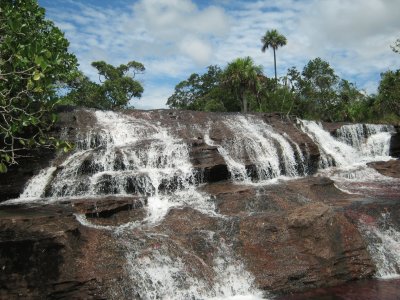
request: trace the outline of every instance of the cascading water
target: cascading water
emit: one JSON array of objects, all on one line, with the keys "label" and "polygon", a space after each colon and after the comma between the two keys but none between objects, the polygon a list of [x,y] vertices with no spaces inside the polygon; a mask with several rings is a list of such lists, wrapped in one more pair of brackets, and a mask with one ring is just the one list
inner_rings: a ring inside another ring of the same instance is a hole
[{"label": "cascading water", "polygon": [[[33,201],[38,198],[53,201],[60,199],[101,197],[107,195],[114,195],[120,197],[128,197],[133,194],[146,198],[147,218],[141,222],[134,222],[115,227],[111,226],[100,226],[93,224],[83,215],[76,215],[78,221],[83,225],[102,230],[111,230],[125,248],[127,263],[126,268],[135,289],[131,294],[140,295],[140,299],[231,299],[243,297],[247,299],[261,299],[261,293],[252,287],[253,278],[244,268],[242,263],[234,257],[223,243],[213,241],[212,232],[208,233],[210,241],[218,251],[219,255],[215,258],[209,273],[214,276],[212,281],[197,277],[193,271],[188,271],[190,262],[184,260],[186,253],[182,252],[177,257],[173,254],[179,251],[179,246],[170,241],[168,236],[154,235],[149,230],[160,223],[172,207],[187,206],[217,217],[209,197],[197,191],[196,173],[189,160],[189,146],[182,140],[171,135],[166,128],[155,125],[144,119],[130,117],[119,113],[95,111],[95,116],[97,120],[95,128],[86,133],[79,135],[75,151],[57,167],[52,166],[44,170],[30,181],[18,201]],[[143,241],[154,240],[158,244],[169,245],[164,252],[162,246],[148,255],[135,256],[141,243],[130,239],[132,230],[142,230]]]},{"label": "cascading water", "polygon": [[[137,194],[148,197],[148,220],[155,222],[161,220],[170,207],[186,204],[202,209],[212,210],[210,203],[195,190],[195,173],[189,160],[188,147],[186,143],[170,135],[166,129],[152,124],[144,119],[136,119],[110,112],[97,111],[95,114],[98,128],[78,138],[77,150],[62,163],[58,168],[50,167],[30,181],[21,197],[22,198],[46,197],[52,199],[62,197],[93,197],[112,194],[122,196],[132,194]],[[173,197],[169,192],[174,191]]]},{"label": "cascading water", "polygon": [[385,157],[389,156],[389,148],[391,135],[394,133],[394,127],[391,125],[360,124],[352,124],[350,125],[344,125],[337,130],[337,136],[339,140],[355,148],[359,151],[365,156],[370,157]]},{"label": "cascading water", "polygon": [[[396,191],[400,192],[400,180],[384,176],[366,165],[367,162],[390,159],[389,148],[391,136],[394,132],[393,126],[383,125],[362,124],[344,125],[337,130],[337,139],[323,129],[322,125],[312,121],[299,121],[301,127],[318,145],[321,153],[320,168],[326,168],[334,166],[339,167],[321,173],[331,177],[341,190],[356,194],[365,192],[369,195],[379,199],[391,198],[384,192],[390,188],[392,194]],[[359,227],[368,245],[368,250],[376,265],[378,278],[391,278],[400,276],[400,232],[390,221],[390,213],[386,212],[375,222],[360,221]]]},{"label": "cascading water", "polygon": [[204,266],[204,262],[195,255],[189,255],[181,257],[175,257],[166,253],[175,253],[180,251],[180,246],[173,242],[166,236],[152,236],[152,238],[157,241],[155,249],[149,253],[138,256],[138,243],[132,243],[128,245],[129,251],[128,257],[129,274],[135,286],[135,290],[138,291],[140,299],[211,299],[247,299],[251,300],[261,299],[262,294],[253,287],[253,276],[245,270],[243,264],[238,260],[236,260],[224,241],[215,238],[214,232],[202,232],[206,237],[206,241],[219,249],[213,260],[213,268],[211,269]]},{"label": "cascading water", "polygon": [[227,128],[234,132],[234,138],[226,141],[219,145],[210,139],[208,134],[205,135],[205,142],[218,147],[219,152],[224,158],[227,164],[233,180],[240,182],[244,182],[249,183],[253,180],[264,181],[276,178],[281,176],[296,177],[306,175],[306,170],[305,159],[298,145],[292,141],[289,137],[277,133],[271,127],[260,120],[251,118],[244,116],[235,116],[235,118],[225,118],[223,122]]},{"label": "cascading water", "polygon": [[386,160],[390,159],[389,154],[389,148],[391,135],[395,132],[393,126],[365,124],[343,125],[337,132],[338,138],[336,139],[328,132],[323,128],[321,124],[314,121],[298,120],[300,127],[319,147],[321,156],[320,161],[320,168],[326,168],[334,166],[341,167],[347,167],[355,164],[378,160]]},{"label": "cascading water", "polygon": [[[217,250],[210,269],[205,268],[204,263],[196,257],[191,257],[167,236],[157,235],[150,231],[161,223],[172,207],[190,207],[215,218],[230,219],[216,213],[213,202],[208,196],[198,191],[198,176],[190,161],[190,147],[188,142],[171,134],[172,127],[164,127],[144,117],[138,118],[123,114],[96,111],[97,124],[84,133],[79,133],[75,151],[56,167],[52,166],[42,171],[29,182],[18,201],[31,201],[38,198],[53,201],[66,198],[91,198],[113,195],[124,197],[135,195],[146,199],[147,217],[141,222],[113,227],[97,227],[112,230],[125,248],[128,273],[135,291],[143,299],[258,299],[262,296],[253,286],[253,278],[224,242],[215,237],[211,231],[202,231],[205,240]],[[302,150],[288,135],[279,133],[259,118],[252,116],[223,116],[222,124],[234,134],[219,141],[210,138],[211,122],[198,130],[204,132],[204,142],[210,146],[215,146],[225,161],[234,182],[248,184],[265,184],[274,179],[286,177],[293,178],[307,175],[306,145]],[[318,145],[321,154],[320,165],[322,169],[336,166],[335,170],[327,174],[334,179],[339,186],[345,189],[357,179],[364,180],[373,173],[373,180],[383,177],[365,166],[366,162],[381,159],[388,159],[390,138],[394,127],[373,125],[347,125],[338,130],[336,139],[323,129],[322,125],[311,121],[298,121],[302,130]],[[388,271],[383,271],[378,275],[385,276],[398,272],[399,260],[392,248],[385,248],[377,251],[377,265],[381,262],[380,253],[390,253],[384,256],[398,265],[391,264]],[[392,228],[378,232],[371,228],[366,231],[398,248],[399,233]],[[141,230],[142,240],[130,240],[131,232],[136,229]],[[83,216],[76,216],[83,225],[92,226]],[[149,241],[153,242],[150,253],[144,247]],[[372,243],[371,249],[380,249],[378,244]],[[178,128],[179,123],[173,123]]]},{"label": "cascading water", "polygon": [[344,166],[353,164],[355,162],[359,161],[359,156],[357,152],[354,148],[339,141],[333,138],[328,132],[324,130],[321,124],[313,121],[299,120],[300,126],[303,131],[318,145],[321,155],[319,164],[320,168],[325,168],[333,166]]},{"label": "cascading water", "polygon": [[391,221],[390,211],[385,213],[382,213],[376,224],[370,224],[361,220],[359,227],[366,240],[368,241],[368,249],[374,261],[377,268],[376,278],[396,278],[400,277],[400,232],[396,230]]}]

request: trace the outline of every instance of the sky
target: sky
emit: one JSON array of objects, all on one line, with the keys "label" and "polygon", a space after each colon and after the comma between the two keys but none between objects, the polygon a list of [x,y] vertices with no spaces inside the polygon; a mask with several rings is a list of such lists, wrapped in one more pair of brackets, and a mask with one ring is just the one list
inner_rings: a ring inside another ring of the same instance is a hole
[{"label": "sky", "polygon": [[283,76],[290,67],[295,66],[300,72],[309,60],[319,57],[329,62],[339,76],[352,82],[368,93],[376,92],[381,72],[400,68],[400,55],[391,51],[390,47],[400,36],[400,0],[272,0],[256,1],[234,0],[53,0],[39,0],[39,4],[46,9],[46,14],[65,34],[70,43],[70,49],[78,58],[81,70],[93,80],[98,78],[96,71],[90,64],[94,61],[103,60],[110,64],[117,65],[133,60],[143,63],[147,71],[135,77],[143,84],[144,92],[141,98],[132,100],[130,104],[139,109],[166,108],[166,100],[173,94],[175,85],[189,77],[193,73],[203,74],[209,64],[224,67],[235,58],[250,56],[258,64],[263,66],[264,72],[269,78],[274,76],[272,49],[262,53],[261,38],[267,30],[276,29],[287,38],[287,45],[277,50],[278,76]]}]

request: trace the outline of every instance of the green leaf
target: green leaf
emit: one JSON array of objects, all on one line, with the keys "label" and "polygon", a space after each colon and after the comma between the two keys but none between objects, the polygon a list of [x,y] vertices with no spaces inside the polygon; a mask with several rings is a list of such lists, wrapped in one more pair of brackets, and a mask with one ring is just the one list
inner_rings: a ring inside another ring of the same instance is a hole
[{"label": "green leaf", "polygon": [[11,159],[10,155],[6,154],[4,155],[3,156],[3,157],[8,164],[11,160]]},{"label": "green leaf", "polygon": [[23,140],[19,140],[19,143],[23,145],[25,145],[25,141]]},{"label": "green leaf", "polygon": [[39,120],[38,119],[34,117],[30,117],[29,119],[30,121],[33,125],[37,125],[39,122]]},{"label": "green leaf", "polygon": [[33,76],[33,80],[37,81],[38,80],[41,78],[41,74],[39,72],[35,72]]},{"label": "green leaf", "polygon": [[57,115],[53,113],[51,116],[53,124],[54,123],[57,121],[58,117]]},{"label": "green leaf", "polygon": [[7,167],[2,161],[0,164],[0,173],[6,173],[7,171]]},{"label": "green leaf", "polygon": [[52,55],[50,51],[46,49],[45,52],[45,54],[46,58],[50,59]]},{"label": "green leaf", "polygon": [[41,67],[43,71],[48,67],[48,65],[44,58],[41,56],[35,56],[35,64]]},{"label": "green leaf", "polygon": [[27,85],[27,89],[30,90],[34,87],[34,85],[33,81],[29,79]]},{"label": "green leaf", "polygon": [[39,87],[35,87],[33,91],[38,93],[42,93],[43,91],[42,87],[38,86]]}]

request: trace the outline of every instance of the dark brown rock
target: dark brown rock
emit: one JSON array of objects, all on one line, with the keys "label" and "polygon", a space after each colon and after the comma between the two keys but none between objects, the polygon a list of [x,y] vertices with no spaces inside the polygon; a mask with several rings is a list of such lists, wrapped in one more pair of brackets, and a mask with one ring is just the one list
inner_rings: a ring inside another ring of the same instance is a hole
[{"label": "dark brown rock", "polygon": [[113,196],[108,196],[108,197],[70,201],[72,206],[76,212],[83,214],[89,219],[89,221],[99,225],[119,225],[130,222],[141,221],[143,220],[146,214],[145,209],[146,199],[134,196],[130,197],[125,197],[121,198]]},{"label": "dark brown rock", "polygon": [[10,166],[7,173],[0,173],[0,202],[2,202],[9,199],[18,198],[23,191],[25,185],[31,177],[38,174],[43,168],[47,167],[50,163],[51,159],[55,157],[55,151],[51,149],[44,148],[42,149],[34,149],[24,154],[28,157],[23,157],[18,160],[18,164]]},{"label": "dark brown rock", "polygon": [[396,133],[393,135],[392,135],[390,143],[390,149],[389,154],[390,156],[400,158],[400,126],[396,126],[395,129],[396,129]]},{"label": "dark brown rock", "polygon": [[383,161],[368,163],[368,167],[369,166],[373,168],[383,175],[395,178],[400,178],[400,160],[392,160],[388,161]]},{"label": "dark brown rock", "polygon": [[357,199],[338,190],[330,179],[317,177],[297,180],[257,188],[245,186],[218,183],[205,187],[207,192],[214,195],[219,213],[239,217],[239,231],[234,233],[237,240],[234,244],[251,272],[255,277],[258,286],[267,290],[272,290],[278,293],[308,289],[312,287],[322,286],[331,286],[349,280],[371,276],[374,271],[374,266],[355,223],[349,221],[341,211],[343,205],[347,206]]},{"label": "dark brown rock", "polygon": [[[144,267],[139,264],[140,259],[148,260],[167,257],[182,264],[182,276],[176,279],[182,287],[189,287],[191,277],[202,279],[211,288],[215,273],[214,264],[222,249],[227,249],[244,264],[254,276],[257,287],[279,293],[288,293],[321,286],[329,286],[373,275],[374,266],[357,227],[360,220],[378,224],[383,213],[390,211],[394,219],[400,220],[398,191],[388,184],[386,197],[378,197],[374,194],[350,195],[338,190],[332,180],[324,177],[309,177],[262,186],[233,184],[231,180],[227,165],[215,144],[232,141],[235,133],[224,125],[223,118],[232,114],[155,110],[146,112],[131,110],[124,113],[140,118],[157,121],[162,126],[169,128],[176,137],[188,144],[190,159],[197,173],[197,182],[200,190],[208,194],[215,205],[217,214],[211,215],[187,206],[172,208],[161,222],[155,226],[145,223],[147,198],[133,177],[126,182],[131,197],[106,196],[112,192],[112,175],[106,173],[99,188],[106,195],[97,198],[64,200],[60,202],[29,206],[21,204],[0,207],[0,298],[11,299],[23,298],[82,299],[144,299],[140,279],[134,271],[127,268]],[[271,126],[278,133],[289,135],[291,144],[296,143],[307,160],[307,171],[312,175],[316,170],[320,154],[318,148],[306,134],[302,133],[290,119],[280,114],[251,114]],[[42,153],[33,164],[29,159],[17,170],[12,169],[7,175],[0,175],[1,201],[18,196],[27,179],[48,164],[49,153]],[[63,110],[57,130],[84,147],[85,139],[76,137],[78,130],[83,137],[88,130],[96,130],[94,115],[89,111]],[[397,161],[370,164],[381,172],[397,178],[399,165]],[[76,175],[85,178],[98,169],[93,157],[88,156]],[[171,182],[162,182],[160,188],[163,193],[178,187],[173,178]],[[117,155],[114,165],[117,170],[125,170],[123,160]],[[101,138],[92,138],[90,147],[101,149]],[[249,174],[254,167],[244,153]],[[53,161],[56,167],[65,157],[61,154]],[[131,224],[116,232],[115,225]],[[138,148],[148,146],[149,140],[137,144]],[[204,141],[205,132],[209,133],[210,145]],[[330,124],[330,131],[336,130],[340,124]],[[77,217],[87,218],[81,224]],[[393,221],[396,227],[399,221]]]}]

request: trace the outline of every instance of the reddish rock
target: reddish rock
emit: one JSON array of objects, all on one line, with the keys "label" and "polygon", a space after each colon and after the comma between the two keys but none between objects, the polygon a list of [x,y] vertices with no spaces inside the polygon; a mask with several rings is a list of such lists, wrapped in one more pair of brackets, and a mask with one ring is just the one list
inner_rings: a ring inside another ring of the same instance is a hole
[{"label": "reddish rock", "polygon": [[[8,299],[27,298],[110,299],[140,299],[146,296],[140,288],[142,280],[135,269],[144,267],[139,263],[166,257],[181,264],[182,270],[177,279],[182,287],[190,285],[188,278],[195,277],[211,287],[215,276],[214,263],[224,244],[246,267],[254,276],[256,285],[260,288],[279,293],[287,293],[322,286],[330,286],[351,280],[372,276],[374,267],[357,227],[359,221],[379,225],[383,213],[390,211],[395,226],[399,226],[400,214],[398,192],[384,200],[378,197],[372,198],[367,195],[349,195],[337,189],[332,180],[322,177],[310,177],[263,186],[236,185],[231,182],[227,166],[216,146],[205,144],[204,135],[207,131],[211,140],[218,144],[233,139],[235,133],[228,129],[221,120],[228,114],[161,110],[143,111],[129,110],[126,114],[159,122],[160,126],[170,127],[174,135],[189,145],[189,155],[198,177],[199,189],[207,193],[215,205],[217,215],[210,215],[186,206],[171,209],[160,223],[155,226],[142,223],[146,214],[146,198],[137,196],[135,183],[131,182],[132,197],[109,196],[98,198],[66,200],[62,202],[32,206],[20,205],[1,207],[0,216],[0,298]],[[319,156],[318,147],[285,116],[274,114],[251,114],[255,118],[259,118],[279,132],[287,134],[308,158],[307,167],[311,174],[315,172]],[[92,130],[95,119],[89,111],[64,111],[61,116],[58,130],[66,128],[65,134],[72,138],[80,131]],[[15,178],[26,172],[30,175],[12,185],[4,175],[0,176],[1,201],[18,195],[29,176],[37,172],[41,164],[32,165],[32,169],[10,173],[10,178]],[[399,173],[397,161],[373,164],[378,171],[395,176]],[[83,162],[78,175],[87,177],[96,167],[90,156]],[[85,216],[88,225],[84,226],[77,221],[76,214]],[[116,231],[115,226],[130,222],[132,226]],[[124,168],[122,161],[116,160],[119,170]],[[64,157],[60,155],[54,164],[60,163]],[[93,147],[101,142],[93,138]]]},{"label": "reddish rock", "polygon": [[130,222],[142,221],[146,215],[145,209],[146,199],[134,196],[128,197],[124,197],[106,196],[108,197],[68,201],[77,213],[84,214],[92,223],[100,225],[119,225]]},{"label": "reddish rock", "polygon": [[388,161],[383,161],[368,163],[368,167],[369,166],[373,168],[383,175],[396,178],[400,178],[400,160],[392,160]]},{"label": "reddish rock", "polygon": [[225,184],[216,184],[210,185],[205,189],[215,197],[219,213],[239,217],[239,230],[235,244],[246,265],[255,277],[257,285],[262,288],[280,293],[284,292],[302,290],[320,286],[330,286],[350,280],[371,276],[375,269],[362,238],[355,224],[347,219],[343,213],[336,210],[353,203],[356,199],[336,189],[332,181],[326,178],[315,177],[285,182],[279,184],[261,187],[250,187]]}]

